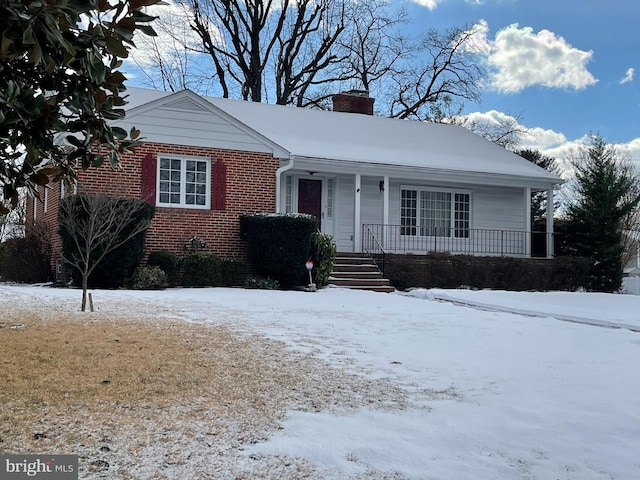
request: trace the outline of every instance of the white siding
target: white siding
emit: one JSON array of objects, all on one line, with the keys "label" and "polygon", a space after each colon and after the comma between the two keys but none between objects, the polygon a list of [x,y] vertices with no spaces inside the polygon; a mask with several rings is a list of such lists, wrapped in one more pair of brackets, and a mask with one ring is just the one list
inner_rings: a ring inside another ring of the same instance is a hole
[{"label": "white siding", "polygon": [[339,176],[337,179],[337,195],[338,201],[336,206],[338,218],[337,221],[337,230],[334,238],[336,242],[337,250],[348,252],[353,251],[354,241],[354,218],[355,202],[354,198],[355,176]]},{"label": "white siding", "polygon": [[[130,120],[126,120],[117,124],[128,131],[133,125],[141,131],[141,136],[148,141],[181,145],[219,148],[246,151],[271,153],[272,149],[218,115],[198,108],[188,109],[186,104],[183,102],[178,105],[172,106],[165,106],[139,114]],[[182,105],[185,109],[175,108]]]},{"label": "white siding", "polygon": [[480,187],[473,189],[472,202],[472,228],[479,229],[504,230],[526,230],[526,209],[523,189],[497,188]]},{"label": "white siding", "polygon": [[381,177],[362,177],[361,186],[361,220],[363,224],[383,224],[383,194],[385,193],[380,191],[380,183]]}]

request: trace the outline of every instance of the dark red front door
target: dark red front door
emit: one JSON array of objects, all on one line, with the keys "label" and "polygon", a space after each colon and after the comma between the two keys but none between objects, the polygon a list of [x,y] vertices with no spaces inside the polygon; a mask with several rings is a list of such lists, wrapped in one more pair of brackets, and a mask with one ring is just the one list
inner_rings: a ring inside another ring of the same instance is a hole
[{"label": "dark red front door", "polygon": [[318,224],[318,229],[320,229],[321,213],[321,206],[322,184],[322,180],[299,179],[298,190],[298,212],[313,215],[316,217]]}]

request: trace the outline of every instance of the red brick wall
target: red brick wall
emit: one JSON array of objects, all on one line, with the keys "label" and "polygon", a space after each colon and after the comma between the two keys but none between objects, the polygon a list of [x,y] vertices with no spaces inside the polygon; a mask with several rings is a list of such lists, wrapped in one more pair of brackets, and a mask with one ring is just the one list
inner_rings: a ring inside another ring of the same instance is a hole
[{"label": "red brick wall", "polygon": [[108,165],[79,174],[78,193],[97,193],[141,198],[141,160],[148,154],[177,154],[211,158],[212,164],[222,159],[226,167],[226,210],[206,210],[156,207],[156,213],[148,233],[145,248],[146,254],[158,250],[168,250],[183,255],[185,245],[193,235],[208,243],[208,249],[223,258],[246,259],[246,247],[239,237],[239,217],[244,213],[275,212],[275,173],[280,163],[269,154],[151,143],[146,143],[134,153],[125,155],[121,158],[121,170],[112,170]]},{"label": "red brick wall", "polygon": [[46,188],[41,186],[37,188],[38,193],[38,197],[28,197],[26,204],[26,234],[46,235],[51,241],[52,254],[51,265],[51,270],[55,279],[55,268],[56,262],[61,256],[62,244],[60,236],[58,234],[58,223],[57,218],[61,195],[61,186],[59,182],[49,184]]}]

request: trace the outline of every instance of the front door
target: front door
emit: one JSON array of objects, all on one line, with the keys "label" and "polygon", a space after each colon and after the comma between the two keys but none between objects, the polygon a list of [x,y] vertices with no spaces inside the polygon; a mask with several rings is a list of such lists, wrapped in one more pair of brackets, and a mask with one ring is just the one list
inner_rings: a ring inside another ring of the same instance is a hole
[{"label": "front door", "polygon": [[298,186],[298,213],[304,213],[316,216],[318,229],[321,229],[321,215],[322,211],[321,207],[322,197],[322,180],[299,179]]}]

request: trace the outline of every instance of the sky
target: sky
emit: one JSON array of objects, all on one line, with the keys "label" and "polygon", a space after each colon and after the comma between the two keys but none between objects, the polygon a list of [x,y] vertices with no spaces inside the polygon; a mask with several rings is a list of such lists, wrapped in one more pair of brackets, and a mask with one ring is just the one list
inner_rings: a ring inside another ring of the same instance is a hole
[{"label": "sky", "polygon": [[465,113],[492,118],[507,114],[516,117],[523,126],[533,131],[529,146],[557,155],[564,155],[575,142],[579,143],[589,134],[600,134],[607,142],[628,147],[634,160],[640,162],[640,36],[636,33],[640,20],[640,3],[636,0],[466,0],[414,0],[405,4],[413,21],[413,28],[444,28],[463,25],[477,25],[481,41],[485,42],[487,64],[491,75],[489,84],[485,86],[480,104],[466,104]]},{"label": "sky", "polygon": [[[59,435],[55,425],[66,425],[53,414],[41,421],[62,452],[80,455],[81,478],[103,478],[104,472],[93,476],[83,474],[90,459],[97,458],[133,478],[215,478],[375,480],[529,480],[533,479],[584,480],[632,480],[640,473],[640,389],[638,366],[640,359],[640,296],[581,292],[521,292],[424,289],[386,294],[327,287],[317,292],[249,290],[234,288],[205,288],[156,291],[96,290],[92,292],[97,313],[71,317],[94,329],[106,317],[118,320],[132,318],[167,328],[167,336],[177,328],[189,329],[191,324],[222,326],[274,356],[265,358],[265,372],[291,364],[308,374],[307,381],[280,387],[289,390],[281,421],[256,435],[249,425],[256,420],[250,407],[244,416],[198,417],[204,403],[172,405],[157,416],[149,414],[140,432],[123,427],[115,409],[92,430],[83,425],[82,434]],[[0,309],[38,311],[44,319],[52,311],[77,314],[82,291],[75,289],[0,284]],[[0,329],[0,340],[32,328],[26,315],[23,323]],[[19,450],[21,440],[4,435],[2,448]],[[107,436],[112,449],[97,453],[98,439]],[[251,405],[240,386],[234,401]],[[231,375],[242,382],[242,358]],[[73,414],[82,419],[88,414],[80,404]],[[266,337],[275,350],[264,350],[260,342]],[[318,362],[317,371],[306,368],[309,361]]]},{"label": "sky", "polygon": [[[481,102],[467,103],[463,113],[478,121],[494,122],[505,116],[515,117],[529,133],[518,147],[536,149],[556,158],[568,158],[575,150],[576,145],[584,145],[590,134],[599,134],[608,142],[619,146],[635,161],[640,163],[640,37],[637,33],[637,26],[640,22],[640,3],[635,0],[442,0],[389,0],[405,7],[411,22],[406,28],[409,35],[418,35],[431,27],[441,31],[453,27],[469,27],[476,32],[475,44],[480,50],[490,75],[482,90]],[[185,23],[177,22],[173,29],[186,27]],[[132,85],[141,79],[133,76]]]}]

